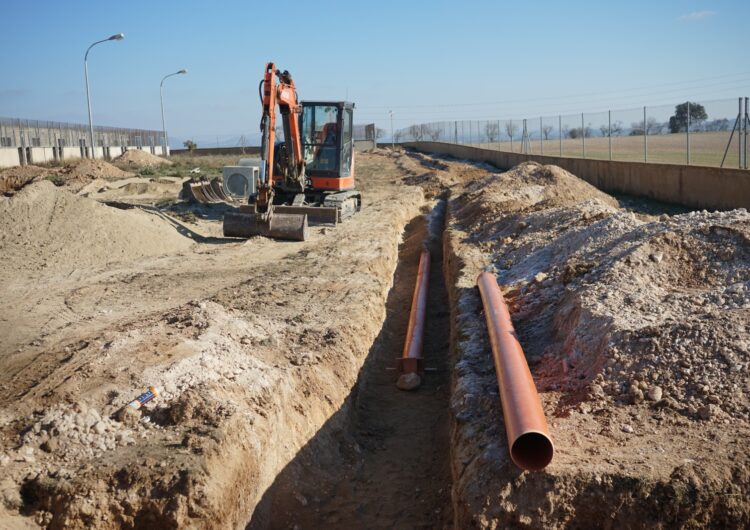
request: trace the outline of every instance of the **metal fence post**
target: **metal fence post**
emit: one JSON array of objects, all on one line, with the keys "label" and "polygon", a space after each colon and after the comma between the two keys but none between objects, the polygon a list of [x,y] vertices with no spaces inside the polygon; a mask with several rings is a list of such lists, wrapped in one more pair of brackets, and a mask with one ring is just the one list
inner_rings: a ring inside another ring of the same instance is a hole
[{"label": "metal fence post", "polygon": [[558,115],[559,136],[559,147],[560,155],[562,158],[563,152],[563,139],[562,130],[561,119],[561,115]]},{"label": "metal fence post", "polygon": [[612,138],[611,117],[611,110],[608,110],[608,142],[609,158],[610,162],[612,159]]},{"label": "metal fence post", "polygon": [[739,97],[739,111],[738,115],[740,119],[738,133],[739,133],[738,140],[738,168],[742,168],[742,136],[743,138],[742,122],[744,121],[743,117],[744,117],[742,105],[742,97]]},{"label": "metal fence post", "polygon": [[540,151],[541,155],[544,155],[544,153],[543,146],[544,148],[543,139],[544,141],[543,134],[543,120],[541,116],[540,118]]},{"label": "metal fence post", "polygon": [[510,133],[510,149],[512,153],[513,151],[513,121],[511,118],[510,123],[509,129]]},{"label": "metal fence post", "polygon": [[748,169],[748,122],[750,117],[748,114],[748,103],[750,98],[745,97],[744,121],[744,169]]},{"label": "metal fence post", "polygon": [[457,121],[454,121],[454,143],[457,144],[458,144],[458,134]]},{"label": "metal fence post", "polygon": [[585,140],[585,132],[584,117],[584,113],[581,113],[581,121],[582,125],[581,129],[582,147],[582,157],[586,159]]},{"label": "metal fence post", "polygon": [[20,161],[22,166],[24,166],[28,164],[26,153],[26,135],[25,135],[23,130],[21,130],[20,134],[21,154]]},{"label": "metal fence post", "polygon": [[644,105],[643,110],[643,161],[648,163],[648,135],[646,129],[646,108]]},{"label": "metal fence post", "polygon": [[687,114],[686,137],[686,165],[690,165],[691,161],[690,142],[690,121],[691,123],[690,114],[690,103],[688,100],[687,105]]}]

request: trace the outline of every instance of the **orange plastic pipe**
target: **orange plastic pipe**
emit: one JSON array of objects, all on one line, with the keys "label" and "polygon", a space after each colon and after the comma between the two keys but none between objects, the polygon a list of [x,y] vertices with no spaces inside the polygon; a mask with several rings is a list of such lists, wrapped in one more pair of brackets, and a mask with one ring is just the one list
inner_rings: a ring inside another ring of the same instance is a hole
[{"label": "orange plastic pipe", "polygon": [[399,361],[399,372],[404,373],[416,373],[422,371],[422,354],[428,291],[429,287],[430,263],[430,253],[426,249],[421,252],[415,288],[413,296],[406,337],[402,357]]},{"label": "orange plastic pipe", "polygon": [[477,281],[483,303],[495,365],[511,459],[521,469],[535,471],[545,468],[552,459],[554,451],[543,409],[523,351],[512,324],[510,314],[493,273],[484,272],[478,276]]}]

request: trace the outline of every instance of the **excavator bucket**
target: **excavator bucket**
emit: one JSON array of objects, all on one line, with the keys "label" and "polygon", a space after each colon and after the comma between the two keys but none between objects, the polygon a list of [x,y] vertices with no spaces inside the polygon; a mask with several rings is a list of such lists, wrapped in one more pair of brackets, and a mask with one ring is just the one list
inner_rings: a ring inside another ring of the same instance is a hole
[{"label": "excavator bucket", "polygon": [[186,181],[183,185],[183,197],[189,200],[204,204],[214,204],[233,201],[227,194],[226,194],[218,177],[209,180],[204,178],[197,180]]},{"label": "excavator bucket", "polygon": [[[297,215],[307,215],[307,220],[309,225],[323,225],[336,226],[341,217],[340,213],[336,207],[306,206],[278,205],[274,205],[273,210],[274,214]],[[255,204],[248,204],[239,206],[240,213],[253,214],[257,214]]]},{"label": "excavator bucket", "polygon": [[267,220],[253,214],[239,212],[225,214],[223,224],[223,236],[247,238],[258,235],[278,239],[297,241],[306,241],[308,232],[308,224],[307,215],[280,213],[274,212]]}]

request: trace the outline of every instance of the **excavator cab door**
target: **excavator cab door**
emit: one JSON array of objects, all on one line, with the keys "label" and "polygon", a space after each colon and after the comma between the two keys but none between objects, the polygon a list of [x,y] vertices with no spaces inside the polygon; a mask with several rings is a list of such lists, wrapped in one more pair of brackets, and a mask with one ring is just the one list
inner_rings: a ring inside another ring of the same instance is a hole
[{"label": "excavator cab door", "polygon": [[348,182],[352,174],[353,150],[353,104],[345,102],[302,102],[303,111],[302,118],[302,140],[306,174],[311,181],[313,188],[324,190],[340,190],[349,188]]}]

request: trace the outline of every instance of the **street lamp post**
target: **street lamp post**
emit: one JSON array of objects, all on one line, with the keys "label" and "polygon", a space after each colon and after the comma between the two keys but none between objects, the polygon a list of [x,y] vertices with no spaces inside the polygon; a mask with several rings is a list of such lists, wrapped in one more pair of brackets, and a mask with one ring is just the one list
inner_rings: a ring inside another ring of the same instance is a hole
[{"label": "street lamp post", "polygon": [[169,74],[162,79],[160,85],[160,91],[161,111],[163,131],[163,155],[166,156],[168,155],[168,140],[166,128],[165,123],[165,119],[163,97],[163,84],[166,79],[172,76],[178,75],[182,75],[187,74],[187,69],[182,69],[178,71],[171,74]]},{"label": "street lamp post", "polygon": [[104,42],[124,39],[124,33],[119,33],[109,37],[109,38],[95,42],[89,46],[85,54],[84,61],[87,100],[91,146],[90,157],[93,159],[95,155],[94,133],[93,126],[89,84],[87,62],[89,51],[96,45]]},{"label": "street lamp post", "polygon": [[396,149],[395,148],[394,138],[393,123],[393,111],[389,110],[390,119],[391,131],[392,150]]}]

